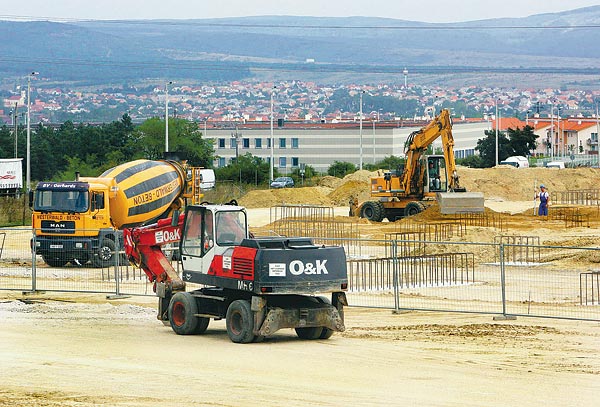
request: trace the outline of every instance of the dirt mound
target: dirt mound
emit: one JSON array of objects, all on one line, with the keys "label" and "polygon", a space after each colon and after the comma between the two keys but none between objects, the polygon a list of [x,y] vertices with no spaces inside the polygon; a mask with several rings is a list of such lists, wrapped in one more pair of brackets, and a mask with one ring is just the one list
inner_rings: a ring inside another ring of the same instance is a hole
[{"label": "dirt mound", "polygon": [[337,177],[331,176],[325,176],[319,181],[318,185],[321,186],[334,189],[338,187],[343,181],[343,180]]},{"label": "dirt mound", "polygon": [[319,186],[317,187],[289,188],[262,190],[257,190],[251,191],[238,200],[239,204],[248,208],[263,208],[286,204],[308,204],[315,205],[332,206],[333,204],[328,195],[332,189]]},{"label": "dirt mound", "polygon": [[468,191],[474,191],[483,192],[486,199],[493,199],[498,198],[509,201],[513,201],[533,199],[534,187],[538,187],[542,183],[546,186],[549,192],[564,192],[570,190],[597,189],[600,182],[600,170],[595,168],[558,169],[538,168],[524,168],[520,169],[506,166],[499,166],[491,169],[477,169],[462,167],[458,169],[462,186],[466,187]]},{"label": "dirt mound", "polygon": [[[533,200],[534,186],[538,187],[541,183],[545,184],[549,192],[564,192],[570,190],[597,189],[600,184],[600,170],[595,168],[558,169],[536,168],[525,168],[519,169],[505,165],[487,169],[477,169],[462,167],[458,168],[461,185],[469,191],[484,193],[485,199],[504,201],[520,201]],[[252,191],[239,200],[241,204],[250,208],[265,207],[283,204],[316,204],[330,206],[347,206],[350,198],[357,197],[360,203],[369,199],[369,181],[371,177],[378,175],[377,171],[373,172],[362,170],[346,176],[342,179],[329,176],[324,177],[317,187],[295,188]]]}]

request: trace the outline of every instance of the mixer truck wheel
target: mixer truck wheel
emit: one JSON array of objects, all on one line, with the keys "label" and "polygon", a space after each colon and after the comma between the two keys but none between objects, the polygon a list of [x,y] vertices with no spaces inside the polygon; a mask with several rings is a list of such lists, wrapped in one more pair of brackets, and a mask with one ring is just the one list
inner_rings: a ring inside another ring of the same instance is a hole
[{"label": "mixer truck wheel", "polygon": [[104,268],[109,267],[115,263],[113,258],[115,251],[115,243],[110,239],[105,238],[101,240],[101,244],[97,251],[97,255],[92,257],[92,262],[95,267],[99,267]]},{"label": "mixer truck wheel", "polygon": [[254,318],[249,301],[243,300],[235,300],[229,306],[226,315],[226,324],[227,332],[232,342],[237,343],[249,343],[254,341],[255,337],[253,333],[254,327]]},{"label": "mixer truck wheel", "polygon": [[177,292],[171,299],[168,309],[168,317],[172,328],[174,332],[180,335],[188,335],[202,333],[207,329],[209,320],[208,318],[200,318],[195,315],[198,314],[198,307],[195,298],[188,292]]}]

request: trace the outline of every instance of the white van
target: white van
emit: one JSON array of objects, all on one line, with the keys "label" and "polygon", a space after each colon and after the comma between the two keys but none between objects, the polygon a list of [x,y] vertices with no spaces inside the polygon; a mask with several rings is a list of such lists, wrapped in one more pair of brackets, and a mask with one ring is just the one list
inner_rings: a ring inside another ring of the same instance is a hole
[{"label": "white van", "polygon": [[513,166],[517,168],[528,168],[529,166],[529,162],[527,158],[523,156],[512,156],[510,157],[509,157],[505,160],[499,163],[501,165],[509,165]]},{"label": "white van", "polygon": [[549,162],[546,164],[546,168],[553,168],[564,169],[565,167],[564,162],[560,161],[551,161],[553,162]]},{"label": "white van", "polygon": [[200,171],[201,177],[201,181],[200,186],[201,190],[205,190],[212,189],[215,187],[215,182],[216,182],[214,170],[212,169],[201,169]]}]

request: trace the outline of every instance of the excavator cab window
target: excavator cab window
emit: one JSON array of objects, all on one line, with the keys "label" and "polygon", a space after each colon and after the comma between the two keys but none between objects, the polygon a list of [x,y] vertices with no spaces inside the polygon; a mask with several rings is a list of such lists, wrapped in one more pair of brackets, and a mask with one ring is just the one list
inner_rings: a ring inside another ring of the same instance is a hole
[{"label": "excavator cab window", "polygon": [[446,171],[445,162],[443,157],[438,157],[435,156],[431,157],[427,157],[428,165],[428,173],[427,171],[429,190],[431,192],[439,192],[447,190],[447,176]]},{"label": "excavator cab window", "polygon": [[199,257],[203,257],[213,246],[214,242],[213,221],[213,213],[205,208],[192,208],[187,211],[181,246],[182,254]]},{"label": "excavator cab window", "polygon": [[239,245],[243,239],[247,237],[246,228],[246,221],[245,212],[241,211],[224,211],[222,212],[217,212],[216,217],[217,222],[216,225],[217,245],[222,246],[226,246]]}]

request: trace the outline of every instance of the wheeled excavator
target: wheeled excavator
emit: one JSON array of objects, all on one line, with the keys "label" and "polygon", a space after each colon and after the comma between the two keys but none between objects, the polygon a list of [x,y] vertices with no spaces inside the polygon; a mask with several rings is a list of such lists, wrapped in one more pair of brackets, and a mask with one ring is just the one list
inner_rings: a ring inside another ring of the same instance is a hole
[{"label": "wheeled excavator", "polygon": [[[181,335],[201,334],[205,332],[211,319],[225,319],[227,332],[231,340],[236,343],[257,342],[283,328],[293,328],[300,339],[328,339],[335,332],[345,330],[343,308],[347,303],[345,292],[348,287],[346,257],[343,247],[316,245],[309,238],[253,237],[249,234],[246,210],[233,201],[227,204],[212,204],[188,205],[183,214],[160,220],[154,224],[124,230],[125,250],[129,260],[140,267],[154,285],[154,290],[158,298],[158,319],[171,326],[174,332]],[[160,247],[179,242],[182,271],[179,275]],[[192,284],[195,288],[187,292],[186,284]]]},{"label": "wheeled excavator", "polygon": [[[404,168],[394,172],[388,171],[370,179],[370,199],[359,205],[356,197],[350,201],[350,211],[353,215],[379,222],[386,218],[391,221],[407,216],[416,215],[437,202],[442,214],[471,213],[481,213],[484,209],[484,198],[481,192],[467,192],[460,184],[454,154],[454,143],[450,113],[445,108],[428,125],[410,134],[405,144],[404,151],[406,158]],[[425,155],[428,148],[438,137],[442,138],[443,155]]]}]

